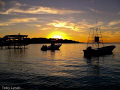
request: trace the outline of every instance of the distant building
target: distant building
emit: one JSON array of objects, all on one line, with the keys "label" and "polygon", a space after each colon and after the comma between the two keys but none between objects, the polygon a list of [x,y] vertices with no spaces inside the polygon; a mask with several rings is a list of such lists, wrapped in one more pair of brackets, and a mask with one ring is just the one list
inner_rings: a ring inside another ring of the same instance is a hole
[{"label": "distant building", "polygon": [[9,40],[23,40],[23,39],[28,37],[28,35],[20,35],[20,33],[17,35],[7,35],[3,37],[4,39]]},{"label": "distant building", "polygon": [[9,47],[10,49],[12,45],[13,46],[15,47],[13,48],[22,48],[23,45],[24,47],[29,43],[25,42],[29,39],[28,38],[27,39],[28,35],[20,35],[20,33],[17,35],[7,35],[3,37],[4,45]]}]

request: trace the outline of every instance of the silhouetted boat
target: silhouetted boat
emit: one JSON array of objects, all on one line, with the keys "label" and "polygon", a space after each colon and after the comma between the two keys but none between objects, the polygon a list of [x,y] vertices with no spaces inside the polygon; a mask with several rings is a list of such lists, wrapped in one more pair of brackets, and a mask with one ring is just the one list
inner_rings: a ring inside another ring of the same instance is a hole
[{"label": "silhouetted boat", "polygon": [[113,50],[115,47],[114,45],[110,45],[112,46],[107,46],[99,48],[93,49],[90,47],[89,46],[86,50],[82,50],[84,51],[84,56],[91,56],[104,55],[111,54]]},{"label": "silhouetted boat", "polygon": [[[111,54],[113,50],[115,47],[114,45],[106,46],[104,46],[102,38],[101,32],[99,28],[93,29],[95,28],[91,28],[89,34],[87,46],[87,49],[83,50],[84,52],[84,56],[97,56],[102,55]],[[100,45],[98,44],[102,43],[103,47],[99,47]],[[94,47],[96,43],[97,48],[94,48]],[[90,44],[93,46],[88,46]],[[90,33],[92,30],[92,34]]]},{"label": "silhouetted boat", "polygon": [[51,50],[59,50],[59,49],[62,44],[59,44],[55,45],[55,43],[51,43],[51,45],[49,46],[45,45],[44,44],[41,48],[42,51]]}]

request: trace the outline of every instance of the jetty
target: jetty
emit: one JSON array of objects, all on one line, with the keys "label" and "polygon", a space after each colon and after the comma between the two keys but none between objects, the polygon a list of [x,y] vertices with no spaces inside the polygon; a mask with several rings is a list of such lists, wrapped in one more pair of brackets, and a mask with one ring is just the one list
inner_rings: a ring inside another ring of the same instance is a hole
[{"label": "jetty", "polygon": [[4,36],[1,40],[0,38],[0,45],[1,49],[5,47],[5,48],[10,49],[20,49],[24,48],[25,50],[25,46],[28,45],[26,42],[28,35],[21,35],[20,33],[17,35],[8,35]]}]

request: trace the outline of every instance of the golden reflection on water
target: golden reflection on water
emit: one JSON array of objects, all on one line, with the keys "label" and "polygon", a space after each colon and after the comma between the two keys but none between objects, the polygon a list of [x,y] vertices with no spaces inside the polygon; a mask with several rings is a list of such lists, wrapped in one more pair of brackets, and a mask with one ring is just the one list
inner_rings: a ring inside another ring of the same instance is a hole
[{"label": "golden reflection on water", "polygon": [[[64,70],[68,71],[69,70],[78,70],[82,71],[83,70],[81,67],[81,70],[80,67],[80,65],[84,65],[85,63],[85,61],[83,59],[83,53],[82,49],[87,46],[83,44],[84,45],[74,44],[63,44],[60,48],[60,50],[50,51],[52,50],[45,51],[41,53],[43,53],[43,57],[44,56],[48,59],[43,63],[52,67],[50,67],[51,73],[48,74],[52,75],[63,76],[74,76],[73,73],[71,74],[68,72],[63,72]],[[70,65],[74,65],[74,66],[68,67],[66,67]],[[75,66],[76,64],[76,67],[73,67]]]},{"label": "golden reflection on water", "polygon": [[68,73],[63,72],[59,72],[57,73],[52,73],[51,76],[64,76],[69,77],[67,76],[71,77],[75,77],[74,76]]},{"label": "golden reflection on water", "polygon": [[[35,87],[36,90],[36,86],[41,87],[48,86],[47,90],[49,86],[54,88],[54,86],[66,88],[71,87],[81,89],[81,86],[86,87],[88,87],[87,89],[92,86],[98,86],[102,89],[104,88],[100,86],[108,86],[112,87],[119,86],[120,81],[120,46],[116,44],[116,48],[113,52],[113,54],[100,57],[84,57],[83,53],[83,49],[87,48],[86,47],[86,44],[63,44],[60,49],[61,50],[49,51],[51,50],[45,51],[41,51],[40,49],[43,44],[31,44],[26,47],[29,49],[21,50],[17,49],[17,50],[12,49],[8,50],[9,49],[5,50],[4,49],[0,50],[0,66],[1,84],[3,84],[3,86],[9,85],[14,86],[18,86],[22,84],[25,88],[26,90],[26,86],[28,87]],[[95,87],[96,90],[96,88],[98,89],[99,88]]]},{"label": "golden reflection on water", "polygon": [[[119,57],[112,57],[114,56],[112,55],[104,58],[107,60],[103,60],[105,59],[101,57],[97,60],[97,58],[84,58],[83,49],[87,48],[86,47],[86,44],[62,44],[62,47],[61,45],[60,50],[50,51],[52,50],[45,51],[41,51],[40,49],[42,45],[43,44],[30,44],[32,45],[28,45],[27,49],[19,50],[20,49],[14,50],[15,49],[5,50],[0,50],[1,54],[0,61],[0,63],[3,63],[1,67],[2,69],[3,67],[5,71],[6,70],[10,72],[17,72],[33,74],[38,75],[58,76],[76,77],[80,77],[88,75],[100,75],[100,71],[99,73],[101,67],[105,67],[107,68],[111,66],[112,65],[111,63],[115,63],[113,64],[118,65],[119,64],[119,61],[118,62],[118,63],[114,62],[114,58],[116,58],[116,60],[119,60],[119,59]],[[116,52],[113,54],[118,54],[117,51],[118,53],[117,49]],[[109,62],[109,66],[108,64]]]}]

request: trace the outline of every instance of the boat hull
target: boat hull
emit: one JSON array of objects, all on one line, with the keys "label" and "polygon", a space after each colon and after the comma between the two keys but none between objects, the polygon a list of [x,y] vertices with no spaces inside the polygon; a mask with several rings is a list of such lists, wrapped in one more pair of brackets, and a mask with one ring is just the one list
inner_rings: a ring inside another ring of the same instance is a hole
[{"label": "boat hull", "polygon": [[43,51],[50,50],[59,50],[59,49],[61,45],[60,43],[60,45],[48,46],[44,46],[46,47],[42,46],[41,50]]},{"label": "boat hull", "polygon": [[104,55],[111,54],[113,50],[115,47],[113,44],[112,46],[108,46],[100,48],[95,49],[91,49],[87,50],[89,49],[83,50],[84,52],[84,56],[95,56]]}]

